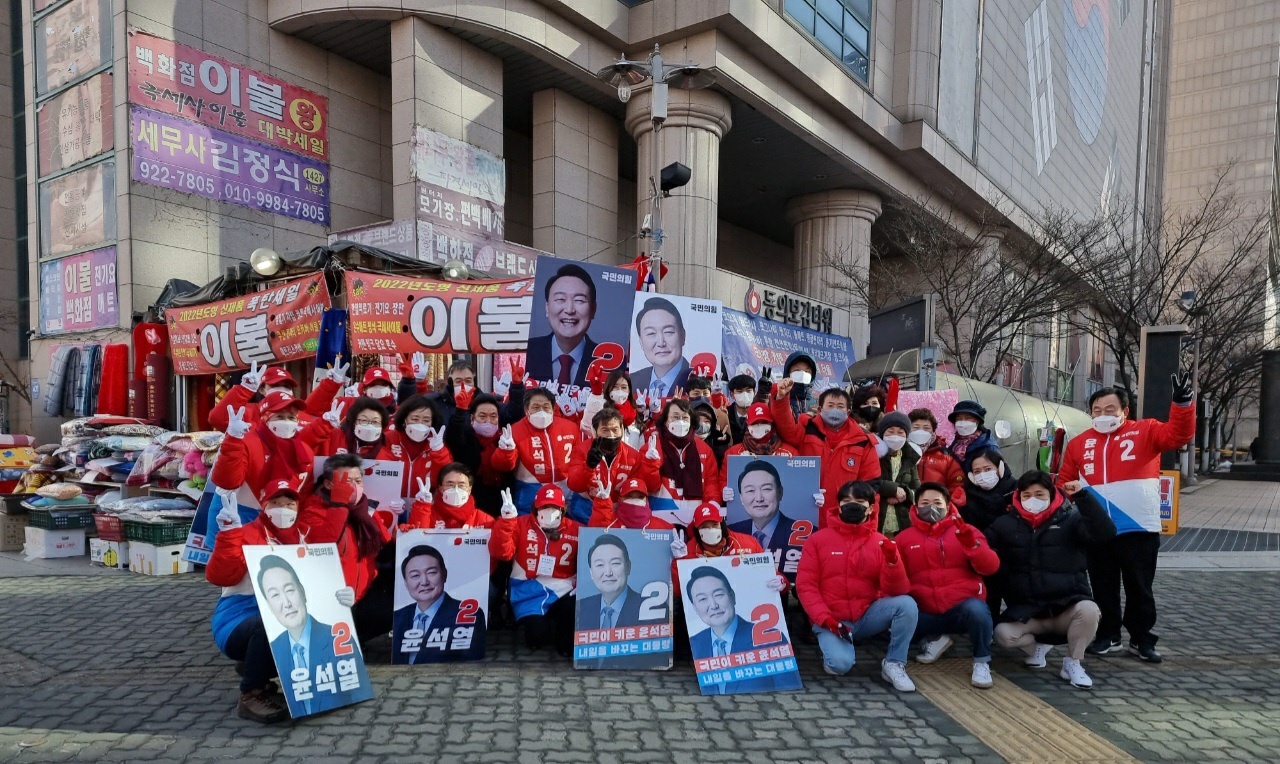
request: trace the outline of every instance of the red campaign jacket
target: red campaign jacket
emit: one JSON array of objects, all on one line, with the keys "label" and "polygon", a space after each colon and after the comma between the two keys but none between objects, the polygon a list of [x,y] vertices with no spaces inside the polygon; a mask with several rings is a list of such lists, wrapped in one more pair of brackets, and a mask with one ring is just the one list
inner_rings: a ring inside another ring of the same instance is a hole
[{"label": "red campaign jacket", "polygon": [[215,544],[205,570],[207,580],[214,585],[226,587],[236,587],[248,573],[247,562],[243,554],[243,547],[273,543],[285,544],[314,543],[328,543],[336,539],[324,537],[327,511],[324,507],[304,504],[300,509],[294,525],[286,529],[268,528],[266,514],[261,514],[252,521],[240,527],[219,532],[215,538]]},{"label": "red campaign jacket", "polygon": [[[377,555],[362,557],[353,533],[347,523],[347,516],[350,511],[368,511],[364,509],[353,510],[343,505],[333,505],[317,494],[313,494],[303,504],[300,514],[305,511],[313,516],[324,517],[323,522],[315,527],[307,539],[308,543],[336,543],[346,585],[353,589],[357,600],[361,599],[368,590],[377,574]],[[379,509],[373,513],[382,532],[383,545],[391,541],[396,518],[392,511]]]},{"label": "red campaign jacket", "polygon": [[[613,528],[629,528],[617,518],[614,501],[600,498],[593,498],[591,515],[586,527]],[[674,526],[667,521],[657,517],[650,517],[649,521],[639,529],[644,530],[673,530]]]},{"label": "red campaign jacket", "polygon": [[[489,486],[504,486],[510,472],[514,469],[515,451],[505,452],[497,446],[501,435],[485,438],[476,435],[481,448],[481,457],[476,474],[477,483],[482,483]],[[415,483],[414,493],[417,491]],[[509,460],[511,466],[507,466]]]},{"label": "red campaign jacket", "polygon": [[[384,439],[391,458],[400,460],[404,466],[401,496],[412,496],[418,492],[418,479],[429,479],[432,487],[437,486],[441,469],[454,460],[447,446],[442,445],[440,449],[431,450],[428,439],[421,442],[414,442],[403,433],[393,430],[384,431]],[[474,470],[477,465],[468,465]]]},{"label": "red campaign jacket", "polygon": [[[221,399],[213,406],[208,415],[209,426],[224,432],[228,423],[228,406],[235,408],[245,407],[244,419],[245,423],[255,423],[259,418],[259,411],[256,404],[249,403],[254,394],[242,385],[237,384]],[[325,377],[320,383],[305,399],[306,408],[299,418],[300,424],[304,425],[328,412],[333,399],[342,388],[338,383]]]},{"label": "red campaign jacket", "polygon": [[917,463],[917,470],[920,482],[937,482],[947,487],[950,491],[951,503],[961,507],[968,503],[964,488],[964,473],[960,462],[936,439],[921,455]]},{"label": "red campaign jacket", "polygon": [[579,428],[571,421],[556,413],[552,422],[545,431],[538,430],[524,418],[512,425],[512,435],[517,447],[514,451],[497,450],[493,460],[495,468],[501,472],[515,472],[515,479],[523,482],[552,483],[567,479],[571,456],[580,439]]},{"label": "red campaign jacket", "polygon": [[[384,431],[382,441],[374,444],[360,444],[357,454],[361,459],[385,460],[392,461],[397,460],[388,445],[387,436],[395,431]],[[346,432],[340,428],[334,428],[331,434],[322,446],[317,455],[327,456],[349,452]]]},{"label": "red campaign jacket", "polygon": [[583,441],[573,450],[568,467],[568,486],[571,491],[586,495],[594,488],[593,477],[598,476],[602,485],[607,484],[612,485],[611,498],[616,501],[620,499],[618,491],[628,479],[635,478],[644,482],[649,493],[656,491],[659,486],[658,469],[660,462],[643,458],[638,450],[625,443],[620,443],[612,464],[607,464],[603,458],[595,469],[587,467],[587,456],[593,441]]},{"label": "red campaign jacket", "polygon": [[953,505],[948,516],[934,525],[921,521],[914,507],[910,511],[912,526],[901,531],[894,539],[910,582],[910,593],[923,613],[942,614],[969,598],[986,599],[987,591],[983,577],[995,574],[1000,564],[998,556],[989,546],[983,532],[975,530],[976,547],[966,548],[956,536],[957,516]]},{"label": "red campaign jacket", "polygon": [[797,450],[799,456],[821,456],[821,488],[825,489],[825,503],[819,515],[819,528],[825,527],[828,514],[837,509],[837,495],[840,487],[848,481],[878,481],[881,475],[880,461],[875,449],[875,440],[851,419],[840,431],[833,431],[817,417],[803,413],[797,421],[791,411],[789,398],[773,398],[771,405],[775,426],[784,442]]},{"label": "red campaign jacket", "polygon": [[551,541],[538,525],[535,513],[511,519],[498,519],[494,525],[489,546],[492,558],[503,561],[512,560],[517,567],[522,569],[527,579],[534,580],[537,576],[538,565],[541,555],[546,554],[555,558],[552,578],[575,579],[577,567],[579,524],[567,517],[562,518],[559,538]]},{"label": "red campaign jacket", "polygon": [[440,529],[460,529],[465,525],[474,528],[488,528],[493,526],[495,518],[477,508],[471,496],[462,507],[454,507],[444,504],[441,491],[436,489],[432,504],[418,500],[413,502],[408,522],[401,528]]},{"label": "red campaign jacket", "polygon": [[873,510],[862,524],[852,525],[845,523],[835,514],[828,518],[826,526],[809,537],[799,563],[796,581],[796,590],[802,606],[813,623],[820,625],[829,621],[857,621],[876,600],[887,597],[905,595],[910,591],[910,582],[902,564],[887,565],[880,544],[887,539],[876,530],[879,512]]},{"label": "red campaign jacket", "polygon": [[[253,428],[241,438],[224,437],[217,457],[209,477],[217,487],[234,491],[246,482],[255,496],[259,496],[269,477],[267,448]],[[304,494],[309,493],[314,487],[311,471],[317,446],[328,439],[333,429],[329,422],[321,418],[315,418],[294,435],[303,442],[308,474],[301,489]]]}]

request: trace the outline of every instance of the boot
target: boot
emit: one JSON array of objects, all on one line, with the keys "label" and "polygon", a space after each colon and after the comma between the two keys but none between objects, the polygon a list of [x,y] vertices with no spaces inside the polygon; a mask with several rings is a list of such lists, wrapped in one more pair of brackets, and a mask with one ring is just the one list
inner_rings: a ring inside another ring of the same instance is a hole
[{"label": "boot", "polygon": [[264,724],[276,724],[289,718],[289,714],[283,697],[272,693],[264,688],[241,692],[237,707],[237,715],[241,718]]}]

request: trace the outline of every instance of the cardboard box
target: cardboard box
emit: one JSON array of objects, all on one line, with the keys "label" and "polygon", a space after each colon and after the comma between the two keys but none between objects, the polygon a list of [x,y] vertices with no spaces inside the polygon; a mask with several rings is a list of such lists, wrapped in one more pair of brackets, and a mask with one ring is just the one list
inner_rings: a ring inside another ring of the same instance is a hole
[{"label": "cardboard box", "polygon": [[28,524],[28,517],[25,513],[19,514],[0,514],[0,552],[22,551],[25,540],[25,529]]},{"label": "cardboard box", "polygon": [[29,559],[43,559],[82,556],[86,553],[86,537],[84,529],[72,529],[50,530],[28,526],[24,530],[25,535],[24,554]]},{"label": "cardboard box", "polygon": [[130,542],[124,541],[108,541],[95,538],[89,540],[89,551],[91,563],[105,567],[126,570],[130,568],[130,561],[129,552]]},{"label": "cardboard box", "polygon": [[153,576],[163,576],[189,572],[193,569],[191,564],[181,559],[185,544],[177,544],[161,546],[136,541],[129,543],[129,568],[132,572]]}]

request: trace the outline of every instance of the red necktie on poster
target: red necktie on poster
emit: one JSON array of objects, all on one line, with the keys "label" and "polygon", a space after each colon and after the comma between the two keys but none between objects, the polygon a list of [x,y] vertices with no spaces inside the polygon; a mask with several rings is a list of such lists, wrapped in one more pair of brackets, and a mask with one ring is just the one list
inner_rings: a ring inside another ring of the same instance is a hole
[{"label": "red necktie on poster", "polygon": [[573,361],[572,357],[568,354],[561,354],[558,358],[558,362],[560,366],[557,380],[557,384],[567,387],[572,384],[572,380],[571,373]]}]

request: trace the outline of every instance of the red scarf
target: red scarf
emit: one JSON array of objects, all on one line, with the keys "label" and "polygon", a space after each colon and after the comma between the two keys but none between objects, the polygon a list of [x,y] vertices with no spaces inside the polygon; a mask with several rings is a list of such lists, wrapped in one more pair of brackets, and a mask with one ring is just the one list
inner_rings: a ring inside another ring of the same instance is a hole
[{"label": "red scarf", "polygon": [[754,438],[747,432],[744,436],[742,443],[744,451],[757,455],[772,455],[774,452],[780,440],[775,429],[771,429],[768,438],[764,440],[758,440]]},{"label": "red scarf", "polygon": [[1038,514],[1026,511],[1021,504],[1020,492],[1015,491],[1012,498],[1013,505],[1017,512],[1031,525],[1033,529],[1037,529],[1058,512],[1064,502],[1064,497],[1061,492],[1055,490],[1049,506],[1046,510]]},{"label": "red scarf", "polygon": [[281,480],[295,481],[301,473],[310,475],[312,468],[311,459],[301,438],[298,434],[288,439],[278,437],[268,428],[266,420],[259,420],[254,426],[254,431],[258,436],[262,444],[267,458],[265,466],[267,479],[264,484]]},{"label": "red scarf", "polygon": [[463,525],[470,524],[476,509],[473,497],[469,495],[467,501],[459,507],[450,506],[443,501],[443,490],[437,490],[432,507],[432,519],[444,521],[446,528],[459,528]]},{"label": "red scarf", "polygon": [[622,415],[625,426],[629,427],[635,422],[636,416],[636,411],[632,403],[628,400],[621,404],[612,404],[619,412]]},{"label": "red scarf", "polygon": [[660,472],[662,477],[670,480],[680,492],[672,498],[680,499],[702,499],[703,493],[701,461],[693,433],[679,439],[664,429],[659,431],[659,442],[663,458]]}]

